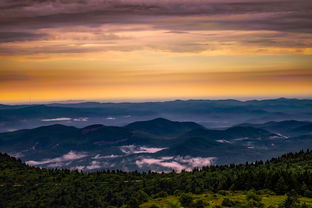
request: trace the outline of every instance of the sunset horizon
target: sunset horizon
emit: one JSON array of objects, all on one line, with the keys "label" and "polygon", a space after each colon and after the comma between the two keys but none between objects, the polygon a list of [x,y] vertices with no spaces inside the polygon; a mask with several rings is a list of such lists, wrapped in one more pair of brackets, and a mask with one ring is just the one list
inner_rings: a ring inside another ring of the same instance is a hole
[{"label": "sunset horizon", "polygon": [[312,208],[312,0],[0,0],[0,208],[221,208],[225,207],[246,208]]},{"label": "sunset horizon", "polygon": [[80,99],[58,100],[33,100],[31,97],[27,100],[12,102],[1,102],[0,104],[7,105],[31,105],[52,104],[56,103],[61,104],[68,104],[91,103],[117,103],[115,104],[122,103],[138,103],[163,102],[186,101],[215,101],[234,100],[244,102],[253,101],[258,100],[256,101],[275,100],[281,100],[286,99],[291,100],[295,99],[296,100],[308,100],[312,99],[312,96],[287,96],[289,97],[283,96],[261,96],[251,97],[253,96],[247,97],[243,96],[235,97],[223,96],[225,97],[181,97],[159,98],[149,98],[141,99],[137,98],[137,99],[133,98],[133,99],[128,98],[108,99]]},{"label": "sunset horizon", "polygon": [[295,2],[288,0],[260,1],[244,0],[209,0],[199,1],[177,0],[169,1],[119,0],[115,1],[101,0],[79,1],[52,1],[44,2],[28,0],[21,3],[14,1],[1,1],[0,6],[2,14],[0,18],[0,103],[39,102],[76,99],[89,100],[129,100],[206,98],[273,97],[310,97],[312,93],[312,47],[310,2],[306,0]]}]

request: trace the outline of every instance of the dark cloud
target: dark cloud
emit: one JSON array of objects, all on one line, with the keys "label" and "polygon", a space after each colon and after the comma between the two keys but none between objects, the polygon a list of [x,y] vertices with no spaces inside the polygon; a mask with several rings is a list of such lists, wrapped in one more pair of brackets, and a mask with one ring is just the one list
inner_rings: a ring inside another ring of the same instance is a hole
[{"label": "dark cloud", "polygon": [[43,34],[39,34],[24,32],[0,32],[0,42],[6,42],[23,41],[34,40],[39,39],[45,37],[45,35]]},{"label": "dark cloud", "polygon": [[[220,24],[220,27],[230,27],[230,29],[241,27],[248,29],[263,29],[280,30],[304,32],[311,32],[312,1],[308,0],[300,0],[296,1],[290,0],[274,0],[270,1],[262,0],[255,1],[251,0],[231,1],[213,1],[209,0],[203,1],[196,0],[192,1],[180,0],[174,0],[170,1],[162,0],[156,1],[152,0],[148,1],[138,0],[117,0],[113,1],[105,0],[75,1],[49,0],[45,1],[33,0],[13,0],[0,3],[0,7],[3,14],[0,23],[0,27],[7,27],[26,26],[42,28],[63,25],[85,25],[114,24],[137,24],[144,23],[153,25],[160,28],[170,26],[170,18],[165,22],[160,23],[154,18],[158,17],[183,17],[200,15],[205,20],[204,16],[222,15],[251,14],[251,22],[247,17],[243,20],[234,20],[225,18],[223,21],[215,21],[207,19],[208,22],[215,22]],[[196,28],[205,29],[205,26],[198,24],[194,21],[191,28],[178,22],[179,30]],[[254,19],[252,15],[257,14],[263,15]],[[271,14],[266,16],[262,14]],[[175,18],[174,21],[180,21]]]},{"label": "dark cloud", "polygon": [[[311,47],[311,41],[306,40],[311,38],[312,28],[312,0],[306,0],[197,0],[79,0],[2,0],[0,4],[0,43],[7,43],[17,41],[23,41],[43,39],[52,40],[60,40],[61,32],[55,37],[45,30],[80,26],[90,28],[90,33],[96,36],[96,38],[82,37],[81,41],[87,39],[93,43],[98,43],[99,47],[85,48],[84,47],[61,45],[33,46],[17,50],[9,45],[0,46],[1,55],[20,54],[61,53],[83,53],[93,51],[107,51],[112,50],[129,51],[141,48],[154,48],[166,51],[181,52],[198,52],[208,50],[214,50],[231,42],[239,42],[243,44],[282,47],[305,48]],[[185,35],[190,34],[195,31],[215,31],[219,30],[230,31],[234,30],[241,31],[275,31],[279,35],[284,35],[288,37],[274,37],[260,35],[256,37],[246,35],[243,39],[236,39],[229,34],[226,38],[218,37],[213,41],[213,37],[186,39],[163,43],[149,43],[145,45],[140,45],[140,40],[132,40],[139,43],[125,46],[119,41],[117,45],[100,42],[103,41],[118,41],[124,38],[117,36],[118,32],[131,32],[140,30],[161,30],[168,34]],[[300,39],[288,33],[304,34],[305,40]],[[101,27],[106,27],[105,31],[96,32],[92,29]],[[145,25],[146,28],[137,29],[137,25]],[[74,37],[70,37],[74,40],[81,40]],[[296,38],[289,41],[289,37]],[[216,39],[220,43],[213,43]],[[70,32],[70,28],[64,32]],[[77,33],[82,32],[77,29]]]},{"label": "dark cloud", "polygon": [[3,83],[15,81],[28,81],[32,79],[30,76],[24,73],[18,72],[19,71],[14,71],[0,70],[0,82]]}]

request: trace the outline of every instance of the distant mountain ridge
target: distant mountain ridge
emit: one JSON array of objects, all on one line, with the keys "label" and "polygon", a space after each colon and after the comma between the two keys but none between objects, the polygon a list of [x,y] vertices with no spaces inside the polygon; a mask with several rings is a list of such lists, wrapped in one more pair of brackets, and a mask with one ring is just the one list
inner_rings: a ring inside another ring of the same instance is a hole
[{"label": "distant mountain ridge", "polygon": [[[126,170],[146,170],[150,168],[160,171],[167,170],[173,167],[179,170],[183,167],[193,167],[194,161],[202,161],[206,164],[213,162],[217,164],[234,163],[264,159],[286,152],[299,150],[305,148],[312,147],[312,136],[309,132],[312,122],[291,121],[275,122],[260,124],[244,124],[223,129],[208,129],[194,122],[184,122],[172,121],[162,118],[134,122],[124,126],[108,126],[100,124],[95,124],[81,128],[59,124],[44,126],[32,129],[19,130],[12,132],[0,133],[0,151],[9,153],[18,156],[24,161],[43,167],[79,168],[93,170],[101,168],[118,168]],[[292,129],[292,134],[283,135]],[[270,131],[269,129],[279,129],[279,131]],[[290,128],[290,124],[295,128]]]},{"label": "distant mountain ridge", "polygon": [[153,134],[161,136],[177,136],[177,134],[180,134],[185,133],[191,130],[199,128],[204,128],[204,127],[194,122],[183,122],[171,121],[167,119],[161,118],[157,118],[152,120],[146,121],[139,121],[126,125],[125,127],[133,130],[147,132],[145,133]]},{"label": "distant mountain ridge", "polygon": [[247,123],[238,125],[241,126],[246,126],[258,128],[266,129],[266,130],[282,134],[289,136],[295,135],[299,133],[304,134],[308,134],[312,133],[312,122],[306,121],[286,120],[284,121],[278,121],[280,122],[273,121],[261,124],[249,124]]},{"label": "distant mountain ridge", "polygon": [[123,126],[136,121],[153,119],[163,117],[170,120],[183,121],[187,119],[209,128],[222,128],[229,127],[243,123],[263,123],[271,121],[294,120],[301,120],[312,121],[312,99],[293,99],[279,98],[281,99],[257,100],[241,101],[232,99],[224,100],[180,100],[160,102],[124,103],[101,103],[95,102],[73,103],[65,104],[61,103],[26,105],[0,105],[0,132],[10,131],[18,129],[33,128],[49,124],[62,124],[75,126],[79,128],[97,123],[105,125]]}]

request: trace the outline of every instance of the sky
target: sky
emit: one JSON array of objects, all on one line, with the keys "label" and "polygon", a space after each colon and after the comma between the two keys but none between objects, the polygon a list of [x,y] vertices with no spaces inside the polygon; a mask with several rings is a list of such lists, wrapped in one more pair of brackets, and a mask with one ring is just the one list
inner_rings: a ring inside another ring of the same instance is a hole
[{"label": "sky", "polygon": [[57,100],[128,100],[208,98],[271,97],[308,97],[312,95],[312,0],[126,0],[0,0],[0,103],[21,102],[43,102]]}]

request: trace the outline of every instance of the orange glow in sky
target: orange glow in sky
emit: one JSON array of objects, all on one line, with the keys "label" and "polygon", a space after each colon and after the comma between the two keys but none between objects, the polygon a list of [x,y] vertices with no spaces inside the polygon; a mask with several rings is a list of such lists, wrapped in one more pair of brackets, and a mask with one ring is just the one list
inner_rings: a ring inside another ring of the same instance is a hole
[{"label": "orange glow in sky", "polygon": [[[203,98],[218,97],[251,97],[282,96],[299,97],[312,95],[312,30],[308,23],[311,19],[302,12],[312,1],[302,0],[295,4],[291,1],[283,0],[263,1],[260,5],[253,4],[251,0],[232,1],[228,0],[184,1],[139,1],[129,0],[112,2],[103,0],[93,0],[82,3],[71,1],[64,3],[56,1],[48,3],[31,1],[23,6],[10,6],[10,0],[0,3],[1,12],[0,25],[0,102],[5,103],[16,102],[39,101],[67,100],[71,99],[90,100]],[[296,18],[296,13],[301,14],[300,18]],[[287,3],[287,7],[280,3]]]}]

